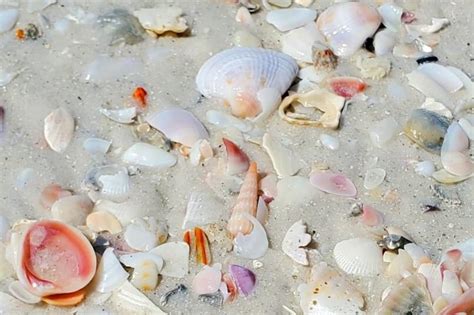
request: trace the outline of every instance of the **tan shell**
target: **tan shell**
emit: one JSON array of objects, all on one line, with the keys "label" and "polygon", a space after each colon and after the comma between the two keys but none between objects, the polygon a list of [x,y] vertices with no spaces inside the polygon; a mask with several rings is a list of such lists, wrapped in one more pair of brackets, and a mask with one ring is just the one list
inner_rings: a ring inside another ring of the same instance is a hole
[{"label": "tan shell", "polygon": [[59,153],[63,152],[69,144],[72,138],[74,131],[74,120],[72,116],[66,109],[62,108],[58,108],[49,114],[44,120],[44,135],[45,139],[51,149]]},{"label": "tan shell", "polygon": [[180,8],[172,7],[163,7],[159,8],[145,8],[138,10],[133,13],[138,19],[140,23],[149,35],[156,37],[167,32],[180,33],[185,32],[188,28],[187,24],[186,19],[182,17],[184,11]]},{"label": "tan shell", "polygon": [[122,231],[122,227],[119,221],[114,215],[109,212],[105,211],[98,211],[92,213],[87,216],[86,223],[87,227],[94,232],[98,232],[107,231],[113,234],[118,233]]}]

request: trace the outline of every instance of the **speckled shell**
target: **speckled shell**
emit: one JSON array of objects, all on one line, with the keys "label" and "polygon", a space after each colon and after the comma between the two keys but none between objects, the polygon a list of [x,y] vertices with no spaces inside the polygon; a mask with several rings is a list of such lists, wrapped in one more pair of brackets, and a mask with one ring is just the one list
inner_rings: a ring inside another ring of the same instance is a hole
[{"label": "speckled shell", "polygon": [[257,48],[233,48],[218,53],[205,62],[201,68],[196,78],[197,88],[205,97],[222,99],[227,102],[231,106],[233,114],[240,117],[254,117],[262,111],[257,97],[257,92],[264,88],[273,88],[277,90],[282,94],[285,93],[296,76],[298,71],[298,67],[295,61],[289,56],[285,54],[267,49]]}]

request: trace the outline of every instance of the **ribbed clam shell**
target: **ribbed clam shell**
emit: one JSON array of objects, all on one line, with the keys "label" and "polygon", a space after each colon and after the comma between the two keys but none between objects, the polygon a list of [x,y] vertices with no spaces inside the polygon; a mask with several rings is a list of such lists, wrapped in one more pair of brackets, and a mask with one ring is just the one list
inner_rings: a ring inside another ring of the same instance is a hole
[{"label": "ribbed clam shell", "polygon": [[83,189],[96,191],[99,194],[97,199],[107,199],[116,202],[123,202],[128,198],[128,194],[130,187],[130,181],[127,168],[116,165],[104,165],[106,166],[95,167],[88,171],[82,184]]},{"label": "ribbed clam shell", "polygon": [[375,241],[367,238],[354,238],[339,242],[335,247],[333,253],[336,262],[339,267],[348,274],[352,274],[360,276],[374,276],[381,273],[383,270],[383,266],[382,251]]},{"label": "ribbed clam shell", "polygon": [[242,117],[253,117],[260,113],[261,109],[260,104],[258,104],[257,95],[258,91],[264,88],[273,88],[278,90],[282,94],[286,92],[298,72],[298,67],[295,61],[289,56],[285,54],[267,49],[257,48],[232,48],[218,53],[205,62],[201,68],[196,78],[196,82],[198,89],[205,97],[222,99],[231,105],[233,114]]},{"label": "ribbed clam shell", "polygon": [[44,123],[44,136],[47,142],[51,149],[57,152],[61,153],[66,149],[70,142],[72,138],[74,131],[74,120],[70,113],[66,109],[62,108],[58,108],[52,112],[45,118]]}]

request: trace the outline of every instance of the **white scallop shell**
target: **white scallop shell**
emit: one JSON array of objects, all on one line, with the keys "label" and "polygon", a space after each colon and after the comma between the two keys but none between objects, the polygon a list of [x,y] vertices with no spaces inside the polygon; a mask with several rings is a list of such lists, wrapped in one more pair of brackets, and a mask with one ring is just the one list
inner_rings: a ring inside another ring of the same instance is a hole
[{"label": "white scallop shell", "polygon": [[164,260],[164,264],[163,268],[160,273],[164,276],[179,278],[183,278],[187,274],[189,270],[189,251],[190,249],[188,244],[184,242],[168,242],[166,243],[154,248],[149,252],[160,256]]},{"label": "white scallop shell", "polygon": [[240,117],[253,117],[261,113],[262,107],[257,98],[257,93],[264,88],[269,88],[276,89],[280,94],[284,94],[287,90],[298,72],[298,67],[295,61],[289,56],[285,54],[271,50],[259,48],[242,48],[238,47],[225,50],[216,54],[204,63],[199,72],[196,78],[196,82],[199,92],[209,98],[217,98],[225,101],[231,106],[233,114]]},{"label": "white scallop shell", "polygon": [[315,20],[317,15],[316,11],[304,8],[292,8],[286,9],[274,10],[269,12],[266,17],[266,21],[271,24],[275,26],[279,31],[285,32],[296,28],[301,27]]},{"label": "white scallop shell", "polygon": [[63,152],[69,144],[73,136],[74,130],[74,120],[71,114],[66,109],[62,108],[58,108],[49,114],[44,120],[44,134],[46,141],[51,149],[59,153]]},{"label": "white scallop shell", "polygon": [[251,232],[246,235],[241,234],[243,233],[238,233],[233,242],[234,246],[234,252],[237,256],[244,257],[250,259],[256,259],[262,257],[266,252],[268,248],[268,239],[265,230],[260,222],[253,216],[246,213],[242,213],[243,217],[250,221],[253,227]]},{"label": "white scallop shell", "polygon": [[146,121],[153,127],[163,133],[166,137],[172,141],[180,143],[186,146],[191,147],[195,144],[197,140],[204,139],[209,139],[209,135],[207,131],[200,121],[190,112],[179,108],[175,108],[153,113],[146,117]]},{"label": "white scallop shell", "polygon": [[345,57],[350,56],[360,48],[367,38],[373,35],[378,28],[381,22],[381,17],[377,10],[365,4],[357,2],[346,2],[336,4],[325,10],[318,18],[316,23],[320,32],[325,36],[328,43],[335,55]]},{"label": "white scallop shell", "polygon": [[467,135],[461,127],[458,122],[453,122],[449,127],[446,133],[441,149],[441,162],[444,168],[451,174],[459,176],[468,176],[474,173],[474,163],[471,159],[468,152],[469,144],[469,139]]},{"label": "white scallop shell", "polygon": [[382,249],[377,245],[376,241],[365,238],[354,238],[339,242],[335,247],[333,253],[336,262],[339,267],[348,274],[352,274],[360,276],[374,276],[381,273],[383,269]]},{"label": "white scallop shell", "polygon": [[95,167],[88,171],[82,184],[83,189],[90,190],[89,197],[94,201],[100,199],[107,199],[116,202],[122,202],[127,199],[130,188],[130,181],[127,168],[116,165],[104,165],[106,166]]},{"label": "white scallop shell", "polygon": [[96,291],[103,293],[111,292],[118,288],[128,279],[129,275],[124,269],[121,265],[119,261],[116,257],[114,253],[114,248],[109,247],[104,252],[98,266],[96,274],[94,278],[94,286]]},{"label": "white scallop shell", "polygon": [[126,150],[122,156],[122,160],[126,163],[150,167],[161,168],[165,168],[170,167],[176,164],[177,160],[175,156],[156,146],[146,143],[136,143]]},{"label": "white scallop shell", "polygon": [[0,10],[0,33],[3,33],[8,31],[13,28],[17,21],[19,16],[19,9],[9,8],[10,9]]}]

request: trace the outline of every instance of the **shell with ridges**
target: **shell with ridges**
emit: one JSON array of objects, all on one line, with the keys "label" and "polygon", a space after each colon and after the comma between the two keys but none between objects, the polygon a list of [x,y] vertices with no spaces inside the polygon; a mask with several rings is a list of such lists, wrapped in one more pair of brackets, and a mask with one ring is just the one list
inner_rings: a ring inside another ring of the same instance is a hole
[{"label": "shell with ridges", "polygon": [[339,242],[335,247],[333,253],[336,263],[341,269],[347,273],[362,276],[374,276],[381,273],[383,269],[382,251],[375,241],[367,238],[354,238]]}]

